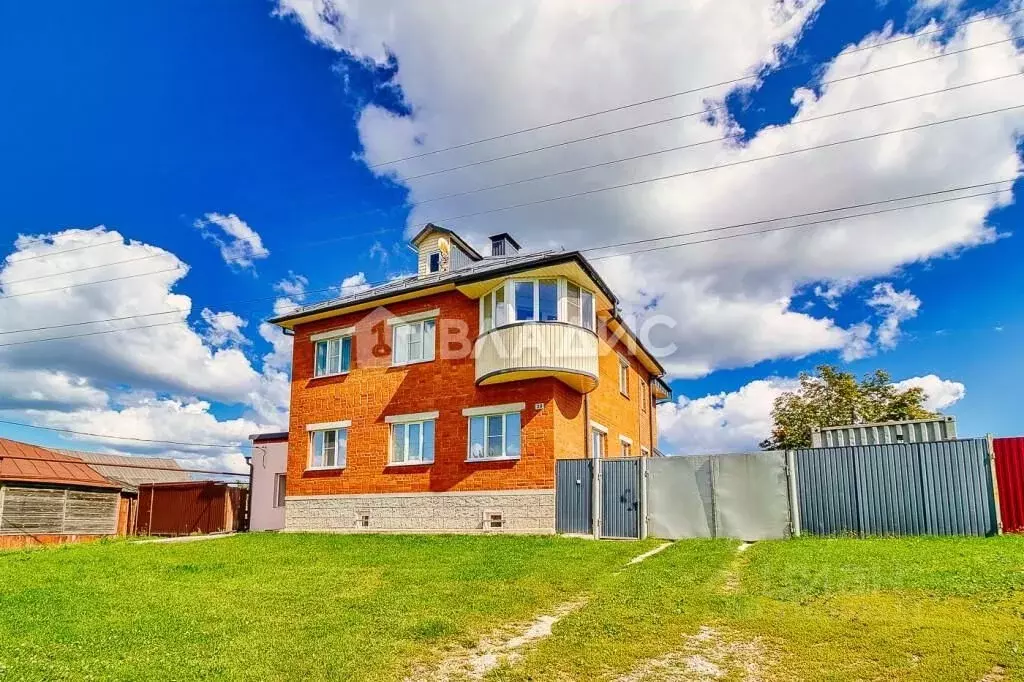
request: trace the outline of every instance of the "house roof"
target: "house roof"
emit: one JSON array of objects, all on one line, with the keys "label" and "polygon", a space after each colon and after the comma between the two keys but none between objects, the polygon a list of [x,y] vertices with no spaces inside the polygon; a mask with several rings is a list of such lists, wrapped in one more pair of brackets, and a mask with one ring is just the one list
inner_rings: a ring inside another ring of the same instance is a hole
[{"label": "house roof", "polygon": [[67,455],[57,451],[7,439],[0,438],[0,481],[22,482],[120,489],[122,486],[106,478],[79,458]]},{"label": "house roof", "polygon": [[266,442],[287,441],[289,434],[288,432],[274,432],[272,433],[253,434],[249,436],[249,440],[254,443]]},{"label": "house roof", "polygon": [[423,237],[432,232],[440,232],[447,236],[458,246],[469,255],[472,260],[477,261],[484,259],[476,250],[461,238],[458,234],[451,230],[428,222],[410,241],[411,246],[418,246]]},{"label": "house roof", "polygon": [[97,472],[107,478],[118,482],[131,489],[135,489],[142,484],[190,481],[191,477],[189,473],[182,470],[180,466],[175,460],[168,458],[126,456],[100,453],[80,452],[61,449],[61,453],[81,459]]}]

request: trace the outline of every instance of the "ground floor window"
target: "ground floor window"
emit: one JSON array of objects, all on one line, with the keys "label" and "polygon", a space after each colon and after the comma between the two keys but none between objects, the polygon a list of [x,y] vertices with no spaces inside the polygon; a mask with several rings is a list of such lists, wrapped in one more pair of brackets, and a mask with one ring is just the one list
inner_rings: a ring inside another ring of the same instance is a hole
[{"label": "ground floor window", "polygon": [[311,442],[310,463],[310,469],[342,468],[346,465],[347,453],[347,428],[340,428],[336,429],[315,430],[310,433]]},{"label": "ground floor window", "polygon": [[521,436],[521,427],[520,412],[516,412],[471,416],[469,422],[469,460],[489,459],[518,458],[520,454]]},{"label": "ground floor window", "polygon": [[416,463],[433,463],[434,455],[435,420],[425,420],[392,424],[391,464]]},{"label": "ground floor window", "polygon": [[286,488],[286,474],[280,473],[275,474],[274,485],[274,508],[280,508],[285,506]]}]

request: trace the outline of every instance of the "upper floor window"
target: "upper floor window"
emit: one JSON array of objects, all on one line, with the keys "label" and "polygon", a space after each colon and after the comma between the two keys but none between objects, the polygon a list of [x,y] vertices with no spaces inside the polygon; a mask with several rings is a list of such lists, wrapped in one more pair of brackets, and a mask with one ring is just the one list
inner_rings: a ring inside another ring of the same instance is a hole
[{"label": "upper floor window", "polygon": [[563,278],[541,278],[537,279],[512,279],[505,282],[481,298],[481,327],[482,333],[513,322],[538,321],[542,322],[560,321],[582,326],[593,331],[596,327],[594,297],[593,293]]},{"label": "upper floor window", "polygon": [[351,346],[352,340],[351,336],[341,336],[333,338],[319,340],[315,342],[315,354],[314,377],[328,376],[346,373],[351,369]]},{"label": "upper floor window", "polygon": [[394,365],[400,365],[434,360],[435,351],[435,319],[427,319],[414,322],[395,325],[393,329],[393,356],[392,361]]},{"label": "upper floor window", "polygon": [[639,382],[640,390],[640,394],[639,399],[641,412],[646,414],[649,400],[649,395],[650,389],[646,382],[642,380]]},{"label": "upper floor window", "polygon": [[626,397],[629,397],[629,365],[628,361],[620,356],[619,361],[619,389],[621,394]]},{"label": "upper floor window", "polygon": [[440,252],[434,252],[428,255],[428,272],[432,273],[436,273],[440,271]]}]

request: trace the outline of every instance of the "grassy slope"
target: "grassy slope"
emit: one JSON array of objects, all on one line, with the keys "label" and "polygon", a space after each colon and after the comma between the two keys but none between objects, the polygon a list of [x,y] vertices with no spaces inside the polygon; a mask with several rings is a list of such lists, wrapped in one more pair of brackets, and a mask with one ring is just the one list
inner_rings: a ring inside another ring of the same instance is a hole
[{"label": "grassy slope", "polygon": [[168,679],[224,678],[241,679],[397,679],[410,662],[455,641],[470,641],[501,622],[532,617],[536,612],[587,590],[599,576],[608,574],[653,543],[601,543],[563,538],[251,535],[205,542],[176,544],[103,544],[0,554],[0,675],[16,679]]},{"label": "grassy slope", "polygon": [[[859,679],[978,680],[999,664],[1006,679],[1024,679],[1024,536],[985,539],[961,538],[803,540],[759,543],[740,556],[732,553],[735,544],[699,541],[682,542],[643,563],[608,579],[588,608],[557,625],[553,637],[545,641],[520,664],[493,672],[493,680],[575,679],[611,679],[647,660],[678,649],[704,625],[719,628],[741,642],[760,638],[771,655],[759,663],[773,679]],[[731,572],[740,577],[738,592],[725,592],[725,576]]]}]

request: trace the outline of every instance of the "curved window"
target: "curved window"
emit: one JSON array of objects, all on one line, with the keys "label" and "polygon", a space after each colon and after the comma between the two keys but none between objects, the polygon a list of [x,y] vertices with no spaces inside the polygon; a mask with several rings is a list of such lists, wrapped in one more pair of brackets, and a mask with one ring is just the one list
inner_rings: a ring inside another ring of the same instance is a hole
[{"label": "curved window", "polygon": [[506,281],[480,299],[480,324],[482,333],[510,323],[531,321],[546,322],[560,321],[584,327],[593,331],[596,329],[595,298],[592,292],[564,278],[514,278]]}]

